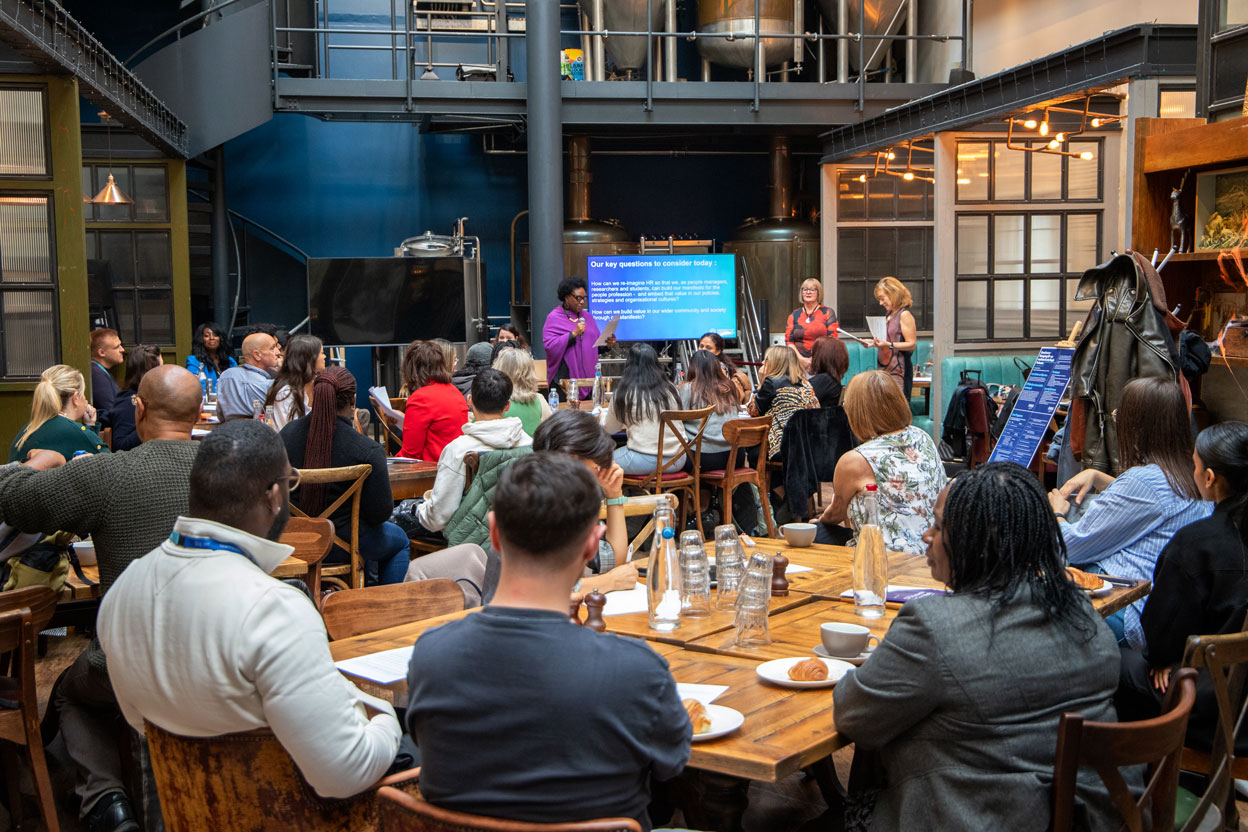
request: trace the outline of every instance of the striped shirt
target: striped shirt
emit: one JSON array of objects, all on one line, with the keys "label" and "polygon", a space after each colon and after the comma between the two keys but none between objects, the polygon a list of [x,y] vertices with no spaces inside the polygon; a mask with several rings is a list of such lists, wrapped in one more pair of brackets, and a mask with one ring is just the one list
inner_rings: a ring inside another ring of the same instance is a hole
[{"label": "striped shirt", "polygon": [[[1154,464],[1131,467],[1114,480],[1107,489],[1088,505],[1086,512],[1075,522],[1060,525],[1067,548],[1069,564],[1076,566],[1098,564],[1103,573],[1127,578],[1152,580],[1158,558],[1162,550],[1178,530],[1191,523],[1209,516],[1213,510],[1213,503],[1189,498],[1174,492],[1160,467]],[[1128,643],[1137,649],[1143,649],[1144,638],[1139,619],[1146,599],[1135,602],[1124,611],[1124,630]]]}]

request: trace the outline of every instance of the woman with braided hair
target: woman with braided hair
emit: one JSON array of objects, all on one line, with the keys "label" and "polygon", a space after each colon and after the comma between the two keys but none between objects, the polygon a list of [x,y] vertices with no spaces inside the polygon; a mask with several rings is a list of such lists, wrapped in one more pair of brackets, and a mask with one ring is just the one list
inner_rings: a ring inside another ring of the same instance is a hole
[{"label": "woman with braided hair", "polygon": [[[1081,712],[1088,720],[1116,722],[1112,696],[1117,685],[1118,651],[1113,634],[1064,571],[1064,542],[1035,475],[1013,463],[990,463],[960,475],[938,497],[933,524],[924,535],[931,575],[951,588],[949,594],[915,598],[904,605],[871,658],[837,685],[833,694],[838,729],[856,744],[846,829],[952,828],[1042,830],[1048,828],[1058,722],[1064,712]],[[1115,830],[1121,823],[1103,783],[1092,769],[1080,769],[1076,797],[1080,829]],[[1122,770],[1134,794],[1142,788],[1139,768]]]},{"label": "woman with braided hair", "polygon": [[[311,414],[288,423],[280,433],[292,468],[309,469],[347,466],[368,463],[373,469],[361,489],[358,540],[362,559],[378,563],[379,584],[402,582],[408,568],[410,547],[408,537],[397,525],[387,522],[394,506],[384,448],[354,429],[356,381],[349,371],[341,367],[330,367],[314,376]],[[314,515],[333,502],[349,487],[349,483],[333,483],[326,485],[306,485],[291,495],[291,500],[309,515]],[[339,538],[350,539],[351,504],[348,500],[331,515]],[[336,546],[327,557],[326,562],[344,562],[348,554]]]}]

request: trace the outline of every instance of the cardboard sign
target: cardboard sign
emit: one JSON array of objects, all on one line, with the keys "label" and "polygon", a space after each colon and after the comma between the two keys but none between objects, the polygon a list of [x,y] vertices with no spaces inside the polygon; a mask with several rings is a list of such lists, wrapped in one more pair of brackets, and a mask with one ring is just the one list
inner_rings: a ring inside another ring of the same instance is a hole
[{"label": "cardboard sign", "polygon": [[1053,347],[1044,347],[1039,353],[1002,433],[988,461],[1004,461],[1015,462],[1025,467],[1030,466],[1069,383],[1074,349]]}]

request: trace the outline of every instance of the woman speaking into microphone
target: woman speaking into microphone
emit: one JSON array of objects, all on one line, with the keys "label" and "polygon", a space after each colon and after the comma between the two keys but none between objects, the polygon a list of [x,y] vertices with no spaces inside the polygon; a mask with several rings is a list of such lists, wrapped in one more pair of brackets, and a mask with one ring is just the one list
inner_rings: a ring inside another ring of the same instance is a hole
[{"label": "woman speaking into microphone", "polygon": [[[593,377],[597,366],[598,350],[595,344],[601,332],[588,309],[588,293],[586,281],[582,278],[565,278],[558,286],[557,293],[561,303],[549,313],[543,328],[543,343],[546,351],[548,384],[555,388],[560,380],[570,378],[581,379]],[[577,398],[589,398],[590,388],[580,387]],[[606,347],[614,346],[615,337],[607,338]]]}]

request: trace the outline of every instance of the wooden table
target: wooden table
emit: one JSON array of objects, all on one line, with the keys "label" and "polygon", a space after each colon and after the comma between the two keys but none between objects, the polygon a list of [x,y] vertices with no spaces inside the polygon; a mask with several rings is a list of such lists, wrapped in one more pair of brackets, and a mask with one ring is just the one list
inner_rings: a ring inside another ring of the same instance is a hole
[{"label": "wooden table", "polygon": [[[647,612],[603,616],[608,632],[681,646],[712,634],[734,630],[735,611],[720,610],[715,606],[718,598],[718,591],[712,591],[712,611],[710,615],[699,617],[682,617],[679,627],[671,631],[661,632],[650,629]],[[809,593],[791,590],[789,597],[773,597],[771,610],[772,614],[809,603],[813,599]]]},{"label": "wooden table", "polygon": [[393,497],[396,502],[405,499],[410,499],[419,497],[432,488],[437,473],[437,462],[423,461],[410,461],[389,459],[387,464]]}]

